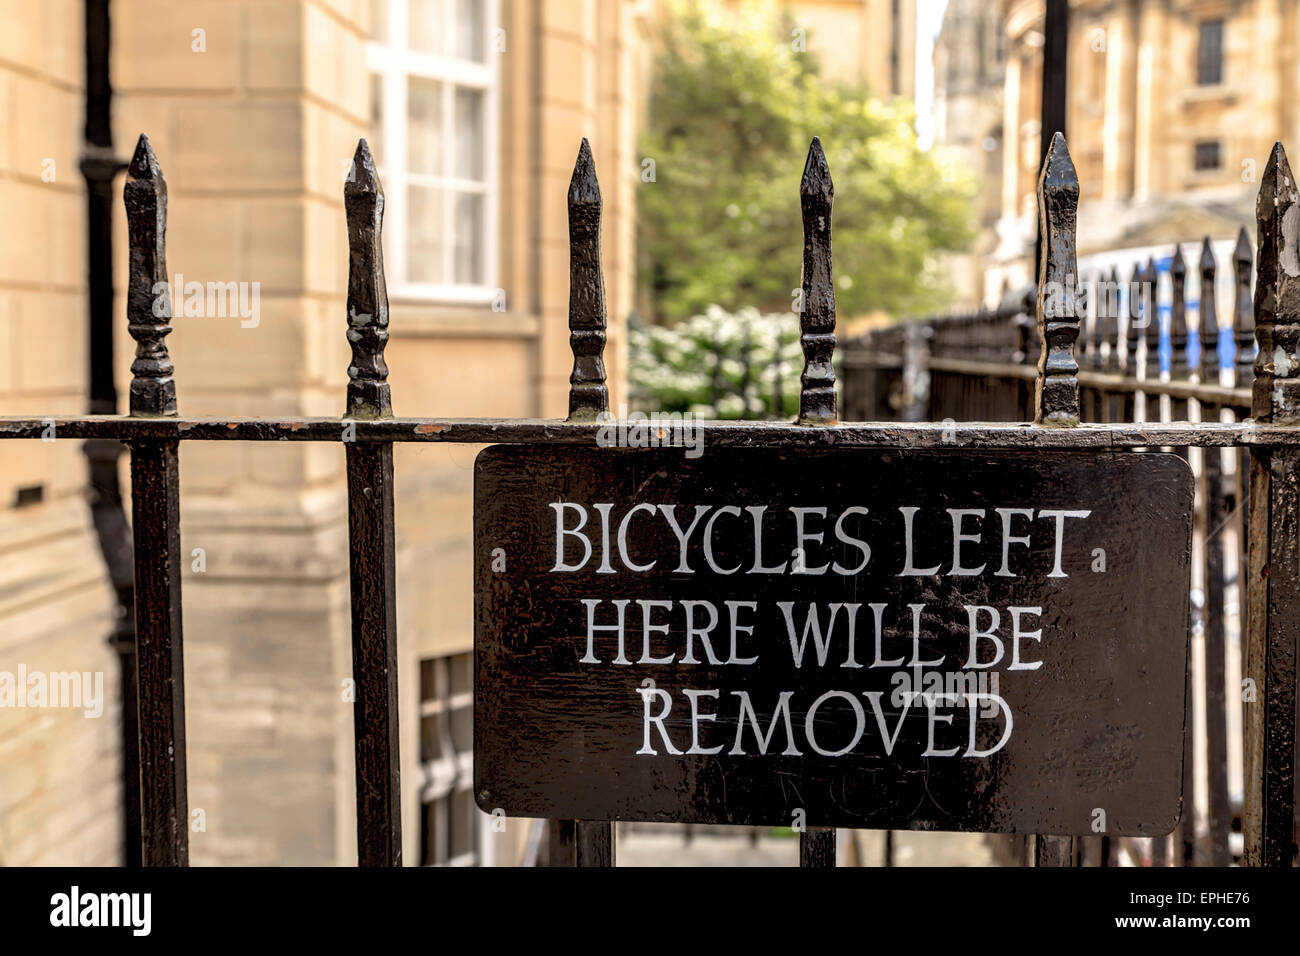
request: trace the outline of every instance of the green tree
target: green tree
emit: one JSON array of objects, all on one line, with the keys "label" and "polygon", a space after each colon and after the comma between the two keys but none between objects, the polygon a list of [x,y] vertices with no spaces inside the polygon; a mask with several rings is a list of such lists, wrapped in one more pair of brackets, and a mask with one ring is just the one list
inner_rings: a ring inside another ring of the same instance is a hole
[{"label": "green tree", "polygon": [[937,253],[964,249],[972,234],[971,182],[947,169],[916,144],[911,104],[882,103],[863,88],[820,79],[814,55],[798,51],[800,35],[789,20],[755,8],[734,19],[707,16],[692,5],[674,4],[665,18],[653,79],[648,122],[641,143],[646,162],[638,190],[642,294],[652,320],[669,321],[689,317],[715,304],[733,311],[750,305],[764,311],[789,310],[801,263],[802,231],[798,186],[811,137],[820,136],[836,187],[832,230],[838,307],[843,317],[881,310],[895,315],[940,307],[947,289]]}]

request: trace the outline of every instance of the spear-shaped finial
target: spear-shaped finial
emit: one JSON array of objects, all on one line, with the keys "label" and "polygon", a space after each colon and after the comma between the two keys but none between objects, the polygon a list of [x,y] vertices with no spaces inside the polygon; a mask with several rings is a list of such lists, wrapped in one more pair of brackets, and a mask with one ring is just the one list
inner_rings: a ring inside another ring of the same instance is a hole
[{"label": "spear-shaped finial", "polygon": [[1253,368],[1256,348],[1253,296],[1252,287],[1253,251],[1246,227],[1241,227],[1233,256],[1234,270],[1234,310],[1232,320],[1233,335],[1236,353],[1234,363],[1235,382],[1239,386],[1249,381],[1253,375]]},{"label": "spear-shaped finial", "polygon": [[1090,367],[1094,370],[1100,370],[1104,367],[1102,355],[1108,312],[1110,305],[1105,272],[1097,273],[1094,283],[1094,305],[1091,343],[1089,351]]},{"label": "spear-shaped finial", "polygon": [[830,424],[836,422],[837,410],[833,364],[835,344],[836,309],[832,273],[831,244],[831,219],[834,191],[828,165],[819,138],[815,136],[810,145],[800,187],[804,237],[801,282],[800,323],[804,367],[801,379],[799,422],[805,424]]},{"label": "spear-shaped finial", "polygon": [[165,238],[167,211],[167,186],[160,167],[147,136],[142,133],[128,167],[124,193],[129,242],[127,310],[128,332],[137,343],[136,355],[131,367],[130,413],[139,416],[177,415],[174,370],[164,339],[171,330],[171,291],[166,269]]},{"label": "spear-shaped finial", "polygon": [[1161,324],[1158,305],[1159,274],[1153,254],[1148,259],[1145,274],[1145,281],[1143,287],[1143,297],[1145,324],[1144,337],[1146,346],[1145,355],[1145,372],[1147,380],[1158,379],[1160,372],[1160,350]]},{"label": "spear-shaped finial", "polygon": [[388,307],[381,241],[385,197],[367,142],[360,139],[344,187],[344,196],[349,246],[349,266],[347,308],[348,326],[347,337],[352,349],[352,360],[348,370],[347,417],[366,419],[390,417],[392,413],[384,350],[388,341]]},{"label": "spear-shaped finial", "polygon": [[1182,254],[1180,245],[1176,245],[1170,265],[1171,287],[1171,306],[1169,331],[1170,353],[1169,367],[1171,378],[1178,379],[1187,376],[1190,366],[1188,353],[1189,337],[1185,297],[1187,268]]},{"label": "spear-shaped finial", "polygon": [[1211,384],[1218,384],[1220,371],[1219,326],[1217,313],[1216,286],[1217,263],[1209,236],[1203,238],[1200,262],[1199,326],[1202,354],[1200,365],[1202,379]]},{"label": "spear-shaped finial", "polygon": [[1258,349],[1255,359],[1252,414],[1257,421],[1291,425],[1300,419],[1300,359],[1296,354],[1300,336],[1300,251],[1297,247],[1296,221],[1300,214],[1300,197],[1281,142],[1275,144],[1262,177],[1257,203],[1258,251],[1254,308]]},{"label": "spear-shaped finial", "polygon": [[1112,265],[1109,279],[1109,289],[1107,295],[1106,319],[1103,331],[1104,340],[1110,343],[1110,352],[1106,359],[1105,370],[1110,371],[1118,370],[1119,356],[1121,345],[1120,313],[1119,308],[1120,298],[1120,280],[1117,266]]},{"label": "spear-shaped finial", "polygon": [[1076,253],[1076,232],[1079,183],[1064,137],[1058,131],[1053,137],[1044,160],[1038,183],[1040,234],[1043,238],[1037,297],[1037,321],[1042,343],[1036,385],[1036,420],[1039,424],[1076,425],[1079,420],[1078,365],[1073,352],[1080,332]]},{"label": "spear-shaped finial", "polygon": [[602,200],[588,139],[583,138],[573,172],[568,194],[568,206],[570,245],[570,284],[569,317],[570,342],[574,363],[570,379],[569,420],[591,420],[608,411],[609,400],[603,356],[607,324],[605,297],[600,259],[600,227]]}]

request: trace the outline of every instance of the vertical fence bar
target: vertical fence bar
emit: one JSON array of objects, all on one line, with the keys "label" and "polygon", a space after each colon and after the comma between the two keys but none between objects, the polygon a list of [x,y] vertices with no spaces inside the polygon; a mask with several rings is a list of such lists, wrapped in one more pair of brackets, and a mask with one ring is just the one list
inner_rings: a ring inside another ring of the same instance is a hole
[{"label": "vertical fence bar", "polygon": [[615,865],[615,851],[613,825],[610,821],[576,821],[575,848],[575,865],[579,867],[611,867]]},{"label": "vertical fence bar", "polygon": [[[831,224],[834,190],[828,165],[819,138],[814,136],[810,145],[800,186],[800,195],[804,235],[801,278],[800,340],[804,358],[799,406],[799,424],[833,424],[837,417],[833,362],[835,346],[836,308],[832,276]],[[835,866],[836,832],[832,828],[806,827],[800,834],[800,866]]]},{"label": "vertical fence bar", "polygon": [[[1146,346],[1145,365],[1145,376],[1148,381],[1158,381],[1160,377],[1160,345],[1161,327],[1158,297],[1159,275],[1154,256],[1149,256],[1145,276],[1146,283],[1143,288],[1143,297],[1145,321],[1144,335]],[[1158,408],[1155,414],[1148,406],[1146,414],[1146,421],[1159,421]],[[1158,401],[1158,396],[1152,393],[1147,402],[1149,406],[1152,399]]]},{"label": "vertical fence bar", "polygon": [[836,863],[836,832],[834,828],[808,827],[800,832],[800,867],[834,867]]},{"label": "vertical fence bar", "polygon": [[[581,142],[567,197],[570,245],[569,331],[574,363],[570,379],[569,421],[593,420],[610,410],[603,353],[606,342],[606,307],[601,260],[601,231],[602,199],[589,142],[585,137]],[[608,821],[573,821],[573,860],[575,866],[614,866],[614,836],[612,823]]]},{"label": "vertical fence bar", "polygon": [[[1046,0],[1043,27],[1043,55],[1040,94],[1040,167],[1046,160],[1050,147],[1056,135],[1065,136],[1067,115],[1067,65],[1069,38],[1069,0]],[[1043,248],[1047,240],[1040,220],[1035,251],[1035,266],[1041,260]]]},{"label": "vertical fence bar", "polygon": [[[1244,816],[1245,864],[1259,866],[1291,866],[1293,854],[1296,699],[1296,644],[1300,631],[1300,453],[1291,448],[1251,448],[1247,674],[1257,687],[1254,703],[1246,703],[1246,803]],[[1257,347],[1252,394],[1252,416],[1260,423],[1300,425],[1300,365],[1295,354],[1300,340],[1300,272],[1294,264],[1296,255],[1295,217],[1300,213],[1300,196],[1280,142],[1274,148],[1262,178],[1258,201],[1258,274],[1254,298]]]},{"label": "vertical fence bar", "polygon": [[1037,835],[1034,839],[1034,849],[1033,866],[1038,867],[1072,867],[1077,865],[1078,839],[1066,836]]},{"label": "vertical fence bar", "polygon": [[[1194,865],[1196,822],[1195,786],[1197,777],[1197,752],[1193,641],[1204,610],[1191,605],[1187,622],[1188,648],[1184,678],[1184,721],[1182,778],[1183,812],[1174,835],[1175,857],[1182,866]],[[1171,304],[1168,331],[1170,381],[1189,380],[1193,377],[1189,352],[1190,335],[1186,306],[1186,282],[1187,268],[1180,244],[1176,244],[1170,262]],[[1191,421],[1191,400],[1170,396],[1168,400],[1171,421]],[[1204,534],[1203,513],[1204,493],[1198,491],[1193,500],[1193,526],[1195,534],[1199,521],[1200,533]],[[1186,461],[1193,461],[1192,449],[1184,447],[1174,451]]]},{"label": "vertical fence bar", "polygon": [[[1079,388],[1074,350],[1080,331],[1075,240],[1079,182],[1063,135],[1055,133],[1041,169],[1038,185],[1039,227],[1043,242],[1038,271],[1036,316],[1041,346],[1035,390],[1035,424],[1070,427],[1079,423]],[[1036,866],[1072,866],[1075,860],[1075,841],[1069,836],[1037,835],[1034,858]]]},{"label": "vertical fence bar", "polygon": [[[393,447],[388,442],[362,443],[348,440],[344,423],[348,492],[353,679],[355,683],[354,718],[358,864],[362,866],[400,866],[402,861],[395,554]],[[392,413],[384,350],[388,340],[388,309],[381,241],[385,197],[366,140],[359,142],[344,189],[349,246],[347,337],[352,349],[346,419],[390,418]]]},{"label": "vertical fence bar", "polygon": [[[141,784],[141,859],[145,866],[187,866],[189,854],[180,558],[178,441],[139,441],[131,443],[131,464]],[[137,344],[130,388],[130,414],[136,418],[177,415],[174,370],[164,339],[171,330],[170,294],[158,296],[159,287],[170,291],[165,258],[167,186],[147,136],[141,135],[129,167],[124,193],[129,238],[128,331]]]},{"label": "vertical fence bar", "polygon": [[[1235,284],[1233,330],[1235,348],[1234,367],[1234,382],[1239,388],[1252,381],[1256,348],[1252,278],[1254,253],[1245,227],[1240,230],[1234,254],[1234,276]],[[1238,539],[1238,587],[1241,665],[1243,677],[1246,673],[1244,655],[1248,640],[1249,622],[1246,610],[1246,582],[1248,562],[1250,453],[1248,448],[1237,449],[1237,458],[1235,474]]]},{"label": "vertical fence bar", "polygon": [[[1104,333],[1109,344],[1104,371],[1119,375],[1123,374],[1120,355],[1123,332],[1120,321],[1120,304],[1121,300],[1119,274],[1117,266],[1112,266],[1109,279],[1111,287],[1108,291],[1107,318]],[[1107,391],[1104,403],[1103,422],[1114,422],[1122,411],[1122,393]]]},{"label": "vertical fence bar", "polygon": [[[1209,863],[1217,868],[1229,865],[1228,834],[1230,827],[1228,784],[1225,605],[1224,596],[1224,526],[1227,522],[1226,495],[1223,479],[1223,449],[1205,448],[1204,453],[1204,499],[1206,503],[1205,572],[1205,677]],[[1207,236],[1202,245],[1199,317],[1200,335],[1203,347],[1201,364],[1202,380],[1217,386],[1220,376],[1219,327],[1215,286],[1217,265],[1210,241]],[[1221,408],[1216,405],[1206,407],[1202,420],[1220,420]]]},{"label": "vertical fence bar", "polygon": [[576,867],[576,822],[572,820],[553,820],[547,821],[547,866],[552,867]]}]

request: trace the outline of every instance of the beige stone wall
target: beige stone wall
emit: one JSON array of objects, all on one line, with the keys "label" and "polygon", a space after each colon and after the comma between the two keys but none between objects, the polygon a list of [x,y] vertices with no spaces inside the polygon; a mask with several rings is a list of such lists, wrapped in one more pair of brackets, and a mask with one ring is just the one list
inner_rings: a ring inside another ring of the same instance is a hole
[{"label": "beige stone wall", "polygon": [[[0,865],[103,865],[119,861],[122,831],[119,740],[120,712],[117,656],[105,642],[112,628],[112,599],[83,495],[86,466],[80,442],[56,437],[51,442],[4,442],[0,448],[0,673],[88,673],[102,680],[102,715],[92,719],[81,709],[0,707]],[[4,105],[0,137],[0,206],[7,214],[0,247],[0,403],[5,415],[80,413],[86,410],[85,191],[79,168],[83,71],[81,3],[71,0],[38,4],[9,2],[0,9],[0,100]],[[39,501],[19,507],[18,491]]]},{"label": "beige stone wall", "polygon": [[[804,30],[802,38],[808,52],[818,58],[823,74],[829,78],[868,84],[873,95],[883,98],[894,96],[912,99],[915,93],[916,0],[897,0],[897,12],[894,0],[769,0],[770,6],[788,13],[796,29]],[[737,16],[744,16],[755,8],[754,0],[712,0],[711,6]]]},{"label": "beige stone wall", "polygon": [[[340,416],[350,354],[344,335],[347,257],[342,188],[347,162],[369,123],[365,0],[115,0],[113,11],[114,132],[119,155],[128,157],[140,132],[148,132],[169,186],[168,269],[186,282],[259,283],[257,326],[243,328],[240,316],[175,316],[170,342],[183,415]],[[341,693],[350,671],[346,499],[341,445],[193,443],[182,446],[182,527],[189,801],[205,820],[190,836],[194,864],[350,863],[355,860],[351,708]],[[568,343],[567,185],[582,136],[591,140],[605,202],[603,256],[610,324],[607,363],[615,408],[625,393],[626,317],[632,302],[636,121],[642,95],[644,2],[499,0],[507,50],[500,54],[500,274],[507,310],[392,300],[388,360],[396,413],[433,416],[564,416],[572,361]],[[99,720],[65,712],[0,709],[0,864],[120,862],[121,804],[117,660],[105,641],[112,623],[109,589],[84,500],[85,466],[78,442],[56,441],[0,445],[0,670],[102,671],[106,704]],[[6,414],[78,413],[85,408],[85,201],[77,165],[83,108],[80,0],[4,4],[0,84],[8,124],[0,128],[0,196],[16,225],[0,241],[0,395]],[[397,449],[398,599],[405,856],[419,861],[418,661],[472,648],[472,466],[477,447],[402,445]],[[119,180],[115,215],[118,387],[125,396],[134,344],[125,333],[126,237]],[[514,820],[489,853],[499,864],[518,861],[528,827]],[[14,508],[17,490],[39,488],[42,501]]]},{"label": "beige stone wall", "polygon": [[[344,335],[347,256],[342,191],[346,163],[370,122],[365,54],[367,10],[363,0],[117,0],[114,13],[115,136],[123,155],[148,131],[170,187],[168,268],[187,281],[260,283],[260,322],[243,328],[240,317],[176,316],[169,339],[183,415],[336,416],[342,414],[349,352]],[[190,806],[204,811],[205,829],[190,834],[195,864],[350,863],[355,859],[351,711],[340,690],[350,671],[346,503],[341,446],[212,444],[182,446],[182,525]],[[392,299],[388,358],[396,413],[438,416],[563,416],[569,376],[567,186],[581,137],[590,137],[605,200],[604,259],[610,327],[607,361],[615,404],[624,396],[626,320],[632,297],[635,109],[639,94],[636,3],[501,1],[507,51],[500,55],[500,276],[507,311]],[[472,648],[471,470],[476,448],[432,445],[397,448],[398,599],[405,856],[419,860],[418,662]],[[124,331],[125,227],[118,212],[119,386],[125,390],[132,346]],[[493,855],[498,862],[516,862],[527,827],[514,820]],[[75,132],[81,104],[74,94],[66,108]],[[84,342],[80,323],[63,339]],[[58,275],[81,275],[80,260]],[[65,368],[44,369],[66,384]],[[80,315],[78,299],[59,315]]]}]

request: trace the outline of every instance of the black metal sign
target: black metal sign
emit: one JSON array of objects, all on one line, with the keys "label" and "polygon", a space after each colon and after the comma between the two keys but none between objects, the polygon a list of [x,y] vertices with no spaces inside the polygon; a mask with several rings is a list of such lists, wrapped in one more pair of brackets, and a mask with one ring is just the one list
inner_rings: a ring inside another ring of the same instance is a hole
[{"label": "black metal sign", "polygon": [[475,688],[475,789],[479,807],[524,816],[1072,834],[1152,835],[1170,832],[1180,816],[1192,476],[1184,460],[1157,452],[1104,455],[751,449],[711,449],[695,459],[667,449],[495,447],[478,456],[475,479],[476,653]]}]

